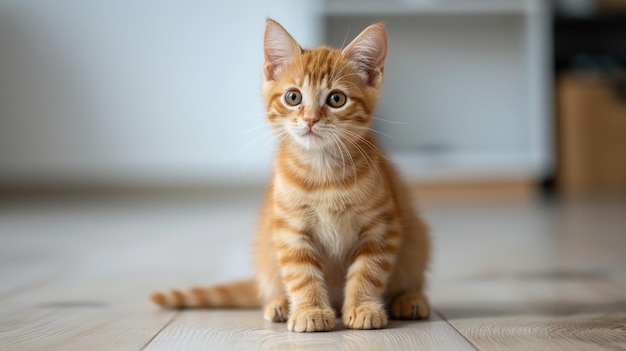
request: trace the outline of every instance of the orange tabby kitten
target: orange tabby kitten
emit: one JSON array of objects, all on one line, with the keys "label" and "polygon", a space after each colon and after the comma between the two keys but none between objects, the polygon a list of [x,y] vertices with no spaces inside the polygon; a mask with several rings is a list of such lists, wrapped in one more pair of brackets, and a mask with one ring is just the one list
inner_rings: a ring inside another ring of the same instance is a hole
[{"label": "orange tabby kitten", "polygon": [[177,290],[154,294],[151,299],[157,304],[169,307],[251,307],[263,304],[265,320],[287,323],[288,329],[299,332],[329,331],[335,326],[336,312],[340,310],[344,326],[356,329],[377,329],[387,325],[388,316],[399,319],[419,319],[428,317],[431,309],[423,292],[425,271],[429,258],[429,239],[426,227],[413,211],[409,194],[394,169],[382,154],[369,126],[380,91],[387,46],[385,29],[381,23],[367,28],[343,50],[321,47],[306,51],[275,21],[267,20],[264,39],[265,62],[263,73],[263,90],[269,122],[280,137],[273,179],[262,211],[255,250],[256,280],[181,291]]}]

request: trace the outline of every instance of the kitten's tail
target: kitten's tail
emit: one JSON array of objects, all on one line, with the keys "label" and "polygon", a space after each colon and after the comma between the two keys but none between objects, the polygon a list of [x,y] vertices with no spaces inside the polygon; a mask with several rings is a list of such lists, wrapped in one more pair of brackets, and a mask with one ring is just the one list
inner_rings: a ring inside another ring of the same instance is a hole
[{"label": "kitten's tail", "polygon": [[257,291],[256,282],[253,279],[241,281],[205,287],[198,287],[182,290],[173,290],[161,292],[157,292],[151,295],[151,300],[156,304],[164,307],[173,308],[217,308],[221,307],[228,308],[235,308],[233,307],[246,308],[259,307],[261,302],[257,295]]}]

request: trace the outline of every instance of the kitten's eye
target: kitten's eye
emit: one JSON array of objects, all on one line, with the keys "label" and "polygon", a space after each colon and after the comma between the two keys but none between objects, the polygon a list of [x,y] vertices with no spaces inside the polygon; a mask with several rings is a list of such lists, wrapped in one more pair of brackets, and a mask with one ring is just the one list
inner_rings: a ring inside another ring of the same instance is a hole
[{"label": "kitten's eye", "polygon": [[289,90],[291,91],[287,91],[284,98],[286,103],[291,106],[295,106],[300,104],[302,101],[302,97],[301,93],[297,90]]},{"label": "kitten's eye", "polygon": [[338,108],[342,106],[346,103],[347,98],[346,95],[340,92],[333,92],[328,96],[327,100],[327,104],[331,106],[331,107]]}]

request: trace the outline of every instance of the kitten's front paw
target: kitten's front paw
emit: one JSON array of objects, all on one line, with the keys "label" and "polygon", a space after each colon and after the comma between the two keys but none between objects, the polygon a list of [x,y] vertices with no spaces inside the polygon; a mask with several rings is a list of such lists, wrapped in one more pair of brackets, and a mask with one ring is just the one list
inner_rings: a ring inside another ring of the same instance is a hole
[{"label": "kitten's front paw", "polygon": [[364,304],[356,306],[349,306],[344,309],[342,319],[345,326],[352,329],[379,329],[385,327],[387,324],[387,316],[382,306],[374,303]]},{"label": "kitten's front paw", "polygon": [[411,320],[428,318],[430,314],[430,309],[428,301],[421,293],[412,293],[414,292],[401,295],[393,301],[390,307],[392,318],[397,319],[407,319]]},{"label": "kitten's front paw", "polygon": [[302,332],[306,332],[329,331],[335,327],[335,314],[333,310],[329,308],[301,308],[299,309],[295,309],[291,314],[288,321],[288,329],[291,331]]},{"label": "kitten's front paw", "polygon": [[286,295],[282,295],[274,298],[265,305],[264,310],[264,319],[273,322],[286,322],[288,318],[289,314],[288,299]]}]

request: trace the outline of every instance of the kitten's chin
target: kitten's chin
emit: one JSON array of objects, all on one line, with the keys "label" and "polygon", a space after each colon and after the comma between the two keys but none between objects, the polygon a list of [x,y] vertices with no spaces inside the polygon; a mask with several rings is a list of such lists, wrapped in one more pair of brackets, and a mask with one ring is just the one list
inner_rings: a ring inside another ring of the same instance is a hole
[{"label": "kitten's chin", "polygon": [[329,147],[329,143],[323,137],[318,134],[312,133],[307,133],[303,135],[292,135],[292,137],[296,144],[297,144],[303,148],[308,151],[318,151],[323,150]]}]

